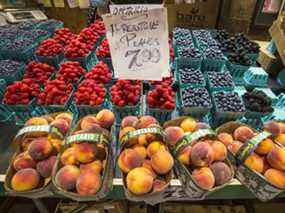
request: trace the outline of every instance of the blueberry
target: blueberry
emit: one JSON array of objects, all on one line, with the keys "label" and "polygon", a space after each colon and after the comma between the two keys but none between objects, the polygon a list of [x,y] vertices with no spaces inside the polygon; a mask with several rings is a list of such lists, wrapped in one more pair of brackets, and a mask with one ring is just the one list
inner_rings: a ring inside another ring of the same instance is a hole
[{"label": "blueberry", "polygon": [[245,108],[242,100],[236,92],[218,92],[213,94],[213,98],[215,102],[216,106],[216,110],[220,112],[244,112],[245,110]]},{"label": "blueberry", "polygon": [[205,82],[203,74],[199,69],[190,68],[186,67],[183,67],[178,70],[178,71],[181,82],[181,83],[186,84],[201,85],[205,84]]},{"label": "blueberry", "polygon": [[0,78],[6,76],[11,76],[15,75],[21,66],[23,66],[23,64],[19,62],[11,60],[0,60]]},{"label": "blueberry", "polygon": [[211,102],[210,96],[208,92],[205,88],[195,88],[189,87],[189,88],[182,90],[182,107],[196,107],[211,108],[212,105]]},{"label": "blueberry", "polygon": [[233,88],[235,86],[231,75],[228,71],[224,71],[226,72],[209,72],[207,73],[208,77],[209,85],[210,88]]}]

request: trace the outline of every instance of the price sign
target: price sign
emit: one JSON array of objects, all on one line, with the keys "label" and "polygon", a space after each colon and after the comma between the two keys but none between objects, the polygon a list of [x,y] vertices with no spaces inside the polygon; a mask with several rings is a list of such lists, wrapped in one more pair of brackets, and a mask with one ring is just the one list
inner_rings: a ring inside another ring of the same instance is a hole
[{"label": "price sign", "polygon": [[114,15],[130,15],[141,14],[147,12],[147,11],[152,9],[163,8],[163,5],[161,4],[142,4],[144,5],[136,4],[111,4],[109,5],[110,11],[110,13]]},{"label": "price sign", "polygon": [[115,73],[115,77],[120,79],[141,80],[162,80],[162,77],[169,76],[169,51],[168,36],[167,13],[166,8],[156,8],[154,9],[147,10],[137,13],[118,13],[117,15],[109,14],[104,15],[103,18],[107,31],[106,35],[110,45],[110,50]]}]

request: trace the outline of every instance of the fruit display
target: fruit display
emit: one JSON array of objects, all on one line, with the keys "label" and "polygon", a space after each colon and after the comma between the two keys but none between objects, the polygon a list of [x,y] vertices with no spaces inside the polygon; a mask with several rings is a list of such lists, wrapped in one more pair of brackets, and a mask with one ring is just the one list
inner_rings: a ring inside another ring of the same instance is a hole
[{"label": "fruit display", "polygon": [[191,31],[188,29],[176,27],[177,28],[174,28],[173,32],[173,36],[175,44],[175,45],[179,47],[180,46],[192,46],[193,48],[194,44],[192,40],[192,38]]},{"label": "fruit display", "polygon": [[84,28],[79,34],[77,38],[80,42],[85,43],[89,45],[90,45],[94,46],[97,41],[99,38],[99,36],[94,31],[93,32],[91,28]]},{"label": "fruit display", "polygon": [[215,48],[211,47],[212,48],[206,48],[203,53],[205,57],[205,58],[210,59],[221,60],[225,60],[225,57],[221,50],[219,48]]},{"label": "fruit display", "polygon": [[178,57],[182,57],[183,59],[183,57],[197,59],[201,59],[202,57],[202,55],[199,49],[189,46],[185,46],[181,47],[178,47],[177,50],[177,55]]},{"label": "fruit display", "polygon": [[112,73],[110,69],[107,64],[106,65],[103,61],[99,61],[89,72],[84,75],[85,79],[91,79],[95,81],[96,83],[101,84],[105,84],[103,85],[110,83],[110,82],[112,79]]},{"label": "fruit display", "polygon": [[26,79],[30,79],[28,78],[34,79],[36,83],[43,84],[50,78],[52,74],[56,72],[55,68],[45,63],[35,62],[37,61],[32,61],[26,66],[24,76],[23,78]]},{"label": "fruit display", "polygon": [[[285,189],[285,182],[283,181],[285,177],[285,168],[284,163],[285,149],[282,144],[284,141],[283,135],[285,132],[284,123],[280,122],[270,121],[264,124],[264,132],[258,132],[251,128],[243,124],[234,122],[227,123],[218,128],[218,137],[227,147],[231,154],[235,156],[237,169],[237,178],[245,185],[260,199],[264,201],[271,199]],[[269,193],[264,193],[265,188],[272,188]]]},{"label": "fruit display", "polygon": [[31,30],[23,32],[22,35],[23,38],[30,38],[30,39],[35,41],[36,40],[42,40],[48,37],[50,37],[50,33],[44,30],[38,29],[34,29],[36,30]]},{"label": "fruit display", "polygon": [[109,43],[106,37],[101,43],[96,52],[97,57],[100,59],[101,58],[111,58]]},{"label": "fruit display", "polygon": [[37,104],[42,105],[64,105],[70,96],[73,89],[72,84],[67,84],[65,81],[56,79],[54,80],[48,80],[44,86],[44,88],[42,92],[38,95]]},{"label": "fruit display", "polygon": [[125,80],[119,80],[110,88],[111,100],[112,104],[119,107],[130,106],[134,106],[138,104],[140,100],[141,90],[141,82],[139,81]]},{"label": "fruit display", "polygon": [[205,81],[204,76],[200,69],[197,69],[186,66],[182,66],[182,67],[178,69],[178,73],[179,79],[181,84],[189,84],[193,86],[203,86],[206,84]]},{"label": "fruit display", "polygon": [[251,112],[268,113],[272,113],[273,111],[272,102],[270,98],[262,91],[253,91],[251,92],[247,92],[242,96],[245,106],[246,110],[250,111]]},{"label": "fruit display", "polygon": [[207,72],[208,81],[208,85],[211,90],[213,91],[218,90],[222,90],[226,91],[229,90],[233,90],[235,85],[231,75],[228,71],[224,71],[226,72]]},{"label": "fruit display", "polygon": [[74,39],[72,39],[69,44],[65,47],[64,54],[65,57],[68,58],[79,58],[84,57],[91,53],[92,48],[93,50],[93,45],[88,44],[81,41],[80,39],[76,38]]},{"label": "fruit display", "polygon": [[205,88],[198,88],[188,87],[184,89],[183,89],[181,93],[182,97],[181,96],[182,108],[195,108],[195,107],[199,108],[210,109],[212,106],[212,104],[210,96],[208,92]]},{"label": "fruit display", "polygon": [[172,175],[172,169],[174,165],[174,160],[170,153],[164,140],[163,139],[162,130],[156,119],[151,116],[144,116],[140,117],[132,116],[128,116],[122,119],[119,135],[119,138],[121,150],[117,162],[123,176],[123,181],[125,189],[125,193],[128,199],[134,200],[141,199],[141,202],[149,196],[150,200],[152,195],[161,193],[166,189],[170,182]]},{"label": "fruit display", "polygon": [[57,40],[53,39],[47,39],[43,41],[42,41],[38,47],[36,51],[36,55],[40,56],[49,57],[53,57],[57,56],[62,53],[64,48]]},{"label": "fruit display", "polygon": [[162,81],[150,81],[150,84],[153,86],[159,85],[170,86],[173,84],[173,80],[174,81],[172,72],[170,70],[170,77],[164,77],[163,76]]},{"label": "fruit display", "polygon": [[252,62],[249,57],[245,54],[239,53],[229,53],[227,57],[229,61],[233,64],[236,64],[244,66],[249,66],[253,63]]},{"label": "fruit display", "polygon": [[147,97],[147,103],[149,108],[153,108],[165,110],[171,110],[175,109],[175,93],[171,87],[166,85],[156,85],[152,90],[148,92]]},{"label": "fruit display", "polygon": [[68,61],[61,64],[58,72],[56,76],[56,79],[63,81],[64,81],[68,84],[69,83],[73,83],[73,84],[77,83],[80,79],[82,77],[83,77],[86,72],[86,70],[82,67],[80,63],[76,61]]},{"label": "fruit display", "polygon": [[81,201],[94,200],[100,199],[107,195],[107,193],[110,189],[109,186],[112,181],[112,171],[113,167],[112,164],[111,137],[109,131],[114,123],[115,119],[113,113],[107,109],[103,109],[97,115],[88,115],[79,120],[71,135],[66,140],[66,145],[60,156],[55,169],[56,173],[53,179],[53,183],[59,191],[59,193],[72,199]]},{"label": "fruit display", "polygon": [[63,139],[70,127],[72,122],[73,116],[71,113],[64,112],[60,113],[51,114],[39,117],[33,117],[26,121],[25,125],[18,133],[14,140],[18,147],[16,152],[7,171],[5,182],[6,191],[16,194],[25,192],[24,196],[40,193],[44,190],[48,190],[47,186],[49,185],[51,179],[53,168],[55,164],[57,155],[63,144]]},{"label": "fruit display", "polygon": [[53,37],[53,39],[60,43],[61,45],[65,46],[69,44],[71,40],[75,38],[76,35],[71,32],[69,28],[61,28],[56,30],[55,31]]},{"label": "fruit display", "polygon": [[[164,124],[164,130],[168,143],[172,145],[174,154],[177,161],[177,168],[178,176],[185,188],[185,191],[188,196],[198,199],[202,199],[211,192],[223,187],[232,180],[234,173],[230,163],[227,159],[227,148],[216,136],[215,132],[209,128],[207,124],[198,122],[190,117],[182,117],[169,121]],[[195,190],[191,187],[191,184],[196,185]]]},{"label": "fruit display", "polygon": [[106,90],[102,85],[91,79],[86,79],[81,82],[76,90],[73,95],[74,96],[74,100],[76,104],[77,105],[100,106],[105,100],[106,98]]},{"label": "fruit display", "polygon": [[9,105],[27,105],[35,98],[39,96],[40,92],[40,86],[32,79],[25,79],[21,81],[16,81],[8,86],[7,87],[4,94],[3,103]]},{"label": "fruit display", "polygon": [[12,78],[10,79],[20,80],[21,76],[21,72],[22,73],[24,68],[24,64],[20,62],[12,60],[6,59],[8,60],[0,60],[0,79],[5,79],[7,83],[13,83],[8,79]]},{"label": "fruit display", "polygon": [[105,26],[103,21],[99,19],[98,19],[88,27],[91,29],[100,36],[105,35],[106,31]]}]

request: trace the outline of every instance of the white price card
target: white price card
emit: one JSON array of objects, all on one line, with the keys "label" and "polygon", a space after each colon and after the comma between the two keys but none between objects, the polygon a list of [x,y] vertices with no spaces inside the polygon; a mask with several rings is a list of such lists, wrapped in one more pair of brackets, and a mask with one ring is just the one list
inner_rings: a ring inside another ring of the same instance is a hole
[{"label": "white price card", "polygon": [[163,5],[161,4],[110,4],[109,6],[110,12],[111,14],[116,15],[132,15],[144,13],[151,9],[163,8]]},{"label": "white price card", "polygon": [[55,7],[64,8],[65,7],[64,0],[53,0],[54,4]]},{"label": "white price card", "polygon": [[78,0],[67,0],[68,4],[70,8],[75,8],[79,6],[79,4]]},{"label": "white price card", "polygon": [[103,15],[103,19],[107,30],[106,35],[110,45],[110,50],[116,78],[122,79],[139,80],[162,80],[162,77],[169,76],[169,50],[168,35],[167,12],[166,8],[156,8],[144,12],[131,15],[125,15],[121,14],[117,15],[109,14]]}]

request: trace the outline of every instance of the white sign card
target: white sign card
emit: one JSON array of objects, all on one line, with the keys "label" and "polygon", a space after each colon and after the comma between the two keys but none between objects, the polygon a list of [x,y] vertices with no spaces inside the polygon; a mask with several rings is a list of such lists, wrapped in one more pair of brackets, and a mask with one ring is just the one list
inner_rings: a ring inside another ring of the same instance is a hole
[{"label": "white sign card", "polygon": [[103,16],[103,19],[107,30],[106,35],[110,45],[110,50],[116,78],[122,79],[139,80],[162,80],[162,77],[169,76],[169,50],[168,35],[167,12],[166,8],[158,8],[156,9],[152,9],[145,12],[132,15],[117,15],[107,14]]},{"label": "white sign card", "polygon": [[163,5],[161,4],[110,4],[109,6],[110,12],[111,14],[116,15],[132,15],[144,13],[151,9],[163,8]]}]

